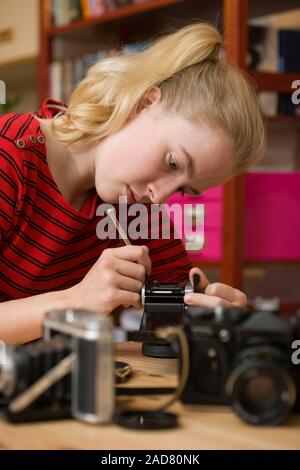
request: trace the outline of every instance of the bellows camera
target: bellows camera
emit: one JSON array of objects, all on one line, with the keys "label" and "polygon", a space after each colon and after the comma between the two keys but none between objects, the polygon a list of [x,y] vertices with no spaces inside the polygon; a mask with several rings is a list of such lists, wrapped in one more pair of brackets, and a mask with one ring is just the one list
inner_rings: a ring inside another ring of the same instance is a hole
[{"label": "bellows camera", "polygon": [[28,415],[34,419],[52,419],[70,415],[70,402],[72,416],[86,422],[99,423],[110,421],[114,413],[115,395],[115,382],[113,352],[113,331],[111,319],[107,317],[101,317],[88,310],[62,310],[52,311],[46,314],[44,321],[44,338],[28,345],[16,346],[5,345],[5,361],[0,366],[0,391],[3,395],[11,400],[9,406],[9,415],[12,420],[21,420]]},{"label": "bellows camera", "polygon": [[292,342],[300,337],[300,317],[296,316],[285,318],[279,317],[278,306],[260,302],[253,312],[238,308],[224,308],[220,306],[214,310],[198,309],[188,311],[184,319],[184,328],[188,339],[190,362],[189,376],[181,398],[183,403],[194,404],[231,405],[238,416],[249,423],[257,425],[274,425],[283,422],[292,410],[300,412],[300,367],[292,363]]}]

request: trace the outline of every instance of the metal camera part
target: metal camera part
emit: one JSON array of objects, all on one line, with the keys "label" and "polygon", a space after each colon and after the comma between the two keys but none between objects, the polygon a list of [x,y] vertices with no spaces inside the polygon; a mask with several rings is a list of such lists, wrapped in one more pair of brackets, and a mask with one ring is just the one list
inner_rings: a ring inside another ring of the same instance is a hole
[{"label": "metal camera part", "polygon": [[76,357],[72,367],[72,378],[71,411],[73,416],[81,420],[91,423],[103,423],[111,421],[114,413],[115,403],[113,344],[113,327],[110,317],[102,317],[89,311],[68,309],[51,311],[46,314],[44,321],[44,337],[47,342],[53,334],[60,333],[71,337],[72,350]]},{"label": "metal camera part", "polygon": [[14,347],[4,343],[3,348],[4,352],[3,357],[4,355],[4,361],[0,365],[0,391],[5,397],[9,397],[13,392],[15,388],[16,379],[16,375],[14,357]]},{"label": "metal camera part", "polygon": [[268,299],[260,297],[256,297],[253,302],[254,309],[257,311],[272,312],[278,312],[280,308],[280,299],[277,297],[272,298]]},{"label": "metal camera part", "polygon": [[184,295],[190,294],[194,293],[194,289],[192,285],[190,283],[186,283],[185,287],[184,288]]},{"label": "metal camera part", "polygon": [[178,283],[161,283],[155,280],[151,280],[143,286],[141,293],[142,302],[144,306],[144,310],[140,328],[147,336],[147,333],[151,334],[152,339],[143,341],[142,351],[145,356],[167,358],[174,358],[179,355],[174,349],[171,344],[166,341],[153,341],[153,333],[156,328],[166,326],[174,326],[182,324],[184,315],[186,310],[186,306],[184,302],[184,295],[194,292],[193,286],[189,283],[180,282]]},{"label": "metal camera part", "polygon": [[141,301],[142,305],[145,305],[145,284],[143,284],[141,292]]}]

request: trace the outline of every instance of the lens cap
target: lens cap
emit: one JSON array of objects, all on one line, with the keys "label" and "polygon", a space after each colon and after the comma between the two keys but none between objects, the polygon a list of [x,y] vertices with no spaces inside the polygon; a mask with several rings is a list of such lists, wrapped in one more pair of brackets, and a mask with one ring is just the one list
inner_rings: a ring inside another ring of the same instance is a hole
[{"label": "lens cap", "polygon": [[178,425],[177,415],[171,413],[158,411],[144,410],[133,410],[129,411],[124,411],[118,414],[115,418],[115,422],[121,426],[132,429],[143,430],[149,430],[168,429],[177,427]]}]

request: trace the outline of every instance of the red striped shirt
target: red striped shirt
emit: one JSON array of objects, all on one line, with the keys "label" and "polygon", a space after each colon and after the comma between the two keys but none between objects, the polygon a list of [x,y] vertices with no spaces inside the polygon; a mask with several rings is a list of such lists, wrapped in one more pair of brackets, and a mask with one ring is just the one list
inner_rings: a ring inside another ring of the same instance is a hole
[{"label": "red striped shirt", "polygon": [[[96,214],[97,206],[103,202],[94,189],[90,191],[80,211],[72,207],[64,198],[57,186],[48,167],[46,155],[45,138],[34,115],[44,118],[52,118],[58,109],[50,106],[60,104],[53,100],[49,99],[44,101],[41,109],[36,113],[12,114],[0,115],[0,297],[0,301],[22,298],[46,292],[68,288],[79,282],[86,274],[106,248],[120,246],[119,240],[100,240],[96,234],[96,226],[100,219]],[[172,282],[188,279],[188,271],[192,267],[181,241],[174,237],[173,226],[171,226],[171,239],[167,240],[140,239],[132,243],[148,245],[152,262],[152,276],[158,280]]]}]

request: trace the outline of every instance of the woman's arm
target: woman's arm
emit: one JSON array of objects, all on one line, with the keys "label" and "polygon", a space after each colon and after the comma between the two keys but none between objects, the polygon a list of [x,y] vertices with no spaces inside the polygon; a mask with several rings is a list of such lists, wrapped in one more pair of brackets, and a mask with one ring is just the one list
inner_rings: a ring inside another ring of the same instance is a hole
[{"label": "woman's arm", "polygon": [[0,340],[12,343],[24,343],[39,338],[42,334],[42,323],[45,313],[51,309],[62,309],[70,306],[70,289],[59,291],[46,293],[26,298],[8,301],[0,304]]},{"label": "woman's arm", "polygon": [[148,253],[148,248],[139,246],[124,246],[122,247],[104,250],[100,257],[82,280],[77,284],[65,290],[51,292],[16,300],[0,303],[0,340],[12,343],[24,343],[39,338],[42,333],[43,318],[46,312],[52,309],[79,308],[84,308],[106,316],[121,305],[126,306],[133,306],[137,309],[141,308],[140,293],[146,274],[150,275],[151,269],[151,263]]}]

